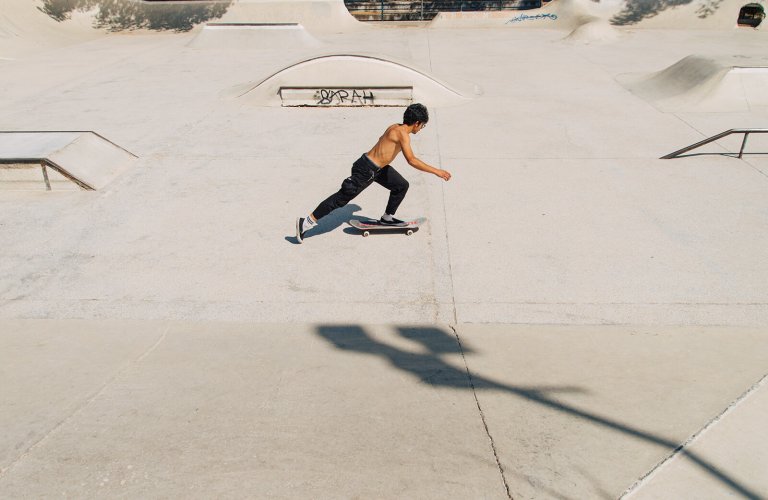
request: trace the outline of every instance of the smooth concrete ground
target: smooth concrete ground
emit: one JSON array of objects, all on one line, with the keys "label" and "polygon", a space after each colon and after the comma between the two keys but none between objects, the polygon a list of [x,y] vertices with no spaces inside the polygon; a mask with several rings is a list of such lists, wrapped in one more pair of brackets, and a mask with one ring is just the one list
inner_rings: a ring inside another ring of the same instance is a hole
[{"label": "smooth concrete ground", "polygon": [[[347,324],[281,324],[56,320],[5,320],[0,338],[1,393],[0,490],[4,498],[93,497],[156,498],[615,498],[629,489],[635,498],[759,498],[768,492],[764,470],[768,442],[762,423],[765,407],[768,336],[762,328],[462,325],[456,327]],[[652,470],[651,478],[634,483]]]},{"label": "smooth concrete ground", "polygon": [[[671,161],[656,158],[728,128],[764,125],[766,112],[665,114],[628,92],[613,76],[664,69],[690,52],[722,51],[724,44],[752,56],[764,48],[764,33],[705,34],[636,32],[611,45],[572,45],[555,31],[385,29],[362,35],[339,35],[326,41],[325,52],[375,52],[412,61],[448,81],[474,81],[485,93],[462,107],[433,108],[430,126],[413,139],[416,153],[455,174],[449,183],[413,170],[400,159],[393,163],[412,183],[400,214],[428,216],[429,224],[416,238],[359,238],[344,225],[349,216],[379,216],[387,194],[374,185],[344,210],[332,215],[300,246],[293,241],[293,218],[307,214],[348,175],[350,164],[376,140],[385,126],[401,119],[401,108],[316,110],[256,107],[221,95],[306,54],[253,50],[193,49],[185,46],[194,35],[116,36],[2,64],[14,78],[3,81],[1,128],[11,130],[94,130],[141,157],[138,166],[96,193],[2,193],[0,222],[5,236],[1,314],[7,317],[105,317],[117,319],[199,319],[203,320],[423,322],[698,324],[766,324],[766,304],[766,172],[762,157],[695,156]],[[737,137],[708,149],[709,153],[738,149]],[[751,138],[752,151],[764,151],[768,136]]]},{"label": "smooth concrete ground", "polygon": [[[0,497],[75,497],[480,498],[682,498],[768,497],[763,416],[768,360],[767,161],[758,154],[735,159],[739,138],[722,141],[696,156],[658,161],[662,155],[732,127],[766,127],[768,109],[663,112],[630,92],[619,77],[660,71],[692,53],[764,57],[765,33],[626,30],[615,43],[570,43],[556,30],[390,28],[321,37],[323,53],[370,53],[407,61],[460,88],[482,87],[483,93],[460,107],[431,108],[431,123],[413,141],[417,155],[454,173],[449,184],[394,162],[412,184],[401,214],[426,216],[430,222],[417,234],[361,237],[344,224],[352,215],[380,216],[387,194],[374,186],[296,245],[292,222],[332,192],[387,125],[401,120],[402,109],[269,109],[231,98],[232,91],[316,52],[259,47],[230,50],[189,47],[196,34],[115,35],[0,62],[0,130],[94,130],[141,157],[137,166],[95,193],[0,191],[0,421]],[[754,153],[768,150],[768,138],[754,137],[748,145]]]}]

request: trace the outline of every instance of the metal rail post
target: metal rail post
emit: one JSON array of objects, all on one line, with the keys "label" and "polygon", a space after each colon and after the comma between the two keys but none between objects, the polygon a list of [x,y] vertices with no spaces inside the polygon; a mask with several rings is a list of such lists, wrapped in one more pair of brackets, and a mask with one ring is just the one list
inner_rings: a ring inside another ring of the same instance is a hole
[{"label": "metal rail post", "polygon": [[47,192],[52,190],[47,170],[46,162],[41,160],[40,164],[42,168],[42,171]]},{"label": "metal rail post", "polygon": [[744,135],[744,136],[740,150],[738,157],[740,160],[743,156],[743,152],[745,148],[746,143],[749,136],[749,132],[745,132]]}]

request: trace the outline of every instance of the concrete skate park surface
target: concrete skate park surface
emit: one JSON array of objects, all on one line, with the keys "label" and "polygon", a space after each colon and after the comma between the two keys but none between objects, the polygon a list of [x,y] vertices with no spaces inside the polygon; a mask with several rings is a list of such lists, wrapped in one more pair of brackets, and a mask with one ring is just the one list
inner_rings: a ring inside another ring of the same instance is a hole
[{"label": "concrete skate park surface", "polygon": [[[341,498],[762,498],[768,496],[765,416],[768,366],[768,262],[763,255],[768,239],[768,136],[750,136],[742,159],[736,157],[743,138],[734,135],[671,161],[657,158],[731,128],[767,128],[768,110],[758,87],[764,82],[766,34],[725,19],[710,27],[620,25],[588,4],[551,4],[546,12],[580,12],[570,22],[518,29],[521,22],[451,28],[360,25],[340,13],[313,27],[307,12],[337,12],[340,2],[310,2],[269,17],[271,2],[237,2],[185,32],[152,17],[123,30],[93,9],[57,23],[36,9],[43,3],[9,0],[0,23],[0,131],[92,131],[138,156],[131,167],[97,190],[27,191],[0,185],[0,419],[0,497],[57,496]],[[384,62],[380,86],[408,86],[430,110],[429,126],[411,139],[417,156],[454,174],[449,183],[410,168],[401,158],[392,163],[411,183],[399,215],[429,218],[415,235],[374,235],[365,239],[345,224],[351,217],[381,216],[388,193],[376,185],[327,218],[298,246],[292,224],[338,187],[355,159],[370,148],[387,125],[401,121],[403,107],[284,107],[248,91],[269,80],[277,86],[376,86],[374,60]],[[234,27],[206,32],[206,22]],[[271,23],[290,24],[285,30],[258,27]]]}]

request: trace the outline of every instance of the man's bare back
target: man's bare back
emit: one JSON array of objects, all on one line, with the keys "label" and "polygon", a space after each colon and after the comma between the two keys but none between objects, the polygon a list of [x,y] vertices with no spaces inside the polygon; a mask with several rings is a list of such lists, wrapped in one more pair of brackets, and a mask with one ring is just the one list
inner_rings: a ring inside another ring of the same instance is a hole
[{"label": "man's bare back", "polygon": [[410,165],[418,169],[438,176],[445,180],[450,180],[451,176],[449,172],[431,166],[417,158],[413,152],[410,145],[410,134],[415,134],[422,130],[426,125],[422,123],[417,123],[412,125],[396,124],[389,126],[371,150],[366,154],[371,161],[381,168],[388,165],[402,152]]},{"label": "man's bare back", "polygon": [[400,135],[397,129],[403,125],[395,124],[387,128],[383,135],[379,139],[375,146],[366,154],[378,167],[383,167],[390,164],[402,150],[400,143]]}]

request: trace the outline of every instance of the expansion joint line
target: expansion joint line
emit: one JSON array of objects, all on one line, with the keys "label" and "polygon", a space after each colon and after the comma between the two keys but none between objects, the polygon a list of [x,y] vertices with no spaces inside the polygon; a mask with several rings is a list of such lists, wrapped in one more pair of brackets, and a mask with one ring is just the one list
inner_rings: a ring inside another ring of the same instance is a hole
[{"label": "expansion joint line", "polygon": [[[450,280],[450,289],[453,319],[453,323],[454,325],[458,324],[456,301],[452,264],[448,231],[448,219],[445,192],[445,187],[442,181],[440,185],[441,190],[442,204],[445,235],[446,255],[448,267],[448,271]],[[439,121],[437,118],[437,111],[434,112],[436,125],[435,129],[436,131],[438,153],[438,160],[439,168],[443,168],[442,156],[440,147]]]},{"label": "expansion joint line", "polygon": [[[652,469],[642,476],[625,490],[619,498],[620,500],[630,498],[656,475],[667,465],[673,460],[679,457],[692,457],[688,451],[691,446],[705,433],[717,424],[722,419],[761,387],[768,382],[768,374],[762,376],[760,380],[755,383],[728,405],[721,413],[717,415],[708,422],[698,431],[693,434],[684,442],[678,446],[666,457],[654,466]],[[758,498],[760,497],[750,495],[747,491],[746,498]]]},{"label": "expansion joint line", "polygon": [[69,423],[102,394],[103,394],[112,383],[134,366],[139,363],[152,353],[165,339],[171,327],[167,327],[156,342],[146,350],[136,359],[128,362],[118,370],[92,394],[74,408],[70,413],[57,423],[39,439],[33,443],[22,453],[17,457],[5,468],[0,468],[0,478],[6,476],[21,462],[47,441],[60,429]]},{"label": "expansion joint line", "polygon": [[506,495],[509,500],[514,499],[511,495],[510,490],[503,467],[500,461],[494,441],[489,429],[485,416],[479,401],[473,379],[467,363],[463,347],[457,330],[454,326],[450,326],[456,338],[461,356],[476,405],[478,409],[485,432],[490,444],[498,470],[500,474],[505,490]]}]

